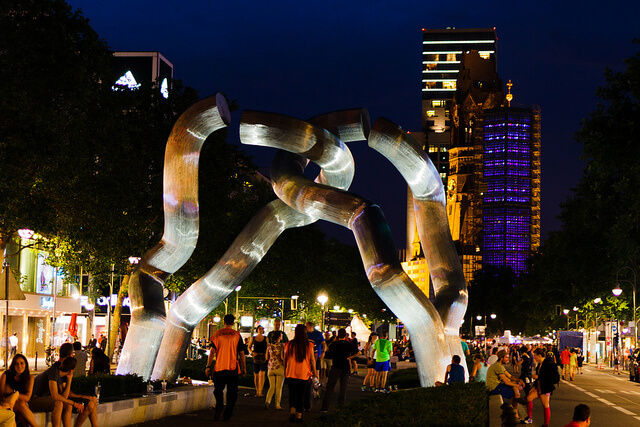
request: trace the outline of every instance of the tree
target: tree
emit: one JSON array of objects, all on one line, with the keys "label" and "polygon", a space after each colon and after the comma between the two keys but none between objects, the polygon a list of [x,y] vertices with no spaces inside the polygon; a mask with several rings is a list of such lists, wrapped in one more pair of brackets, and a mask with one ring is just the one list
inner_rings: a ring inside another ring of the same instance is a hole
[{"label": "tree", "polygon": [[44,234],[55,232],[61,199],[73,197],[69,184],[75,178],[68,172],[79,170],[78,154],[83,152],[83,143],[90,140],[97,133],[92,118],[100,112],[100,99],[104,89],[100,81],[112,81],[109,63],[112,56],[106,45],[90,27],[87,20],[62,1],[53,0],[37,1],[9,0],[0,4],[0,50],[2,57],[0,95],[0,167],[3,177],[0,183],[0,249],[2,253],[19,228],[30,228]]},{"label": "tree", "polygon": [[582,306],[595,298],[608,296],[615,285],[615,274],[619,267],[628,266],[639,272],[640,262],[640,200],[636,195],[640,193],[640,165],[637,161],[640,151],[637,137],[640,128],[640,52],[625,61],[626,69],[617,73],[609,69],[605,71],[606,85],[597,90],[599,101],[595,109],[582,123],[581,129],[576,133],[576,139],[582,146],[582,158],[586,164],[581,178],[571,197],[562,206],[562,227],[560,231],[551,233],[534,258],[527,285],[534,300],[540,296],[548,301],[537,316],[546,317],[556,303],[567,307]]}]

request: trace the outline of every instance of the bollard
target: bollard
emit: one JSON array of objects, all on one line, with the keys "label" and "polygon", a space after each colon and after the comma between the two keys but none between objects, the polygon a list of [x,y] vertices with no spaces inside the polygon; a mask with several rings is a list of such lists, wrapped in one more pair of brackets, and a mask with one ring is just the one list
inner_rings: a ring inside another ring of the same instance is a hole
[{"label": "bollard", "polygon": [[520,424],[519,418],[518,420],[517,416],[516,411],[513,406],[509,403],[503,403],[500,408],[502,409],[501,420],[502,418],[502,427],[512,427]]},{"label": "bollard", "polygon": [[34,371],[37,371],[37,365],[38,357],[38,353],[36,350],[35,354],[35,358]]}]

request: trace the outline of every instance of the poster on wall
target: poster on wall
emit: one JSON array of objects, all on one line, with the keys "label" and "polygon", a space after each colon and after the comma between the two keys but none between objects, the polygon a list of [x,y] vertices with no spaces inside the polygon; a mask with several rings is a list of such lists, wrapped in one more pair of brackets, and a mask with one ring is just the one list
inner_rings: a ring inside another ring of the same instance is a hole
[{"label": "poster on wall", "polygon": [[36,286],[36,292],[41,294],[45,294],[52,295],[52,287],[55,274],[54,268],[46,264],[46,254],[39,253],[37,256]]}]

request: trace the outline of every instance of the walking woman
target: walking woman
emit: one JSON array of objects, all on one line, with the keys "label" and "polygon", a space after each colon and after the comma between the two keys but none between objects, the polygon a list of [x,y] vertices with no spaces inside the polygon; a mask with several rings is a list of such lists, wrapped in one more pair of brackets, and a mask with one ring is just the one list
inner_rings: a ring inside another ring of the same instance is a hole
[{"label": "walking woman", "polygon": [[269,389],[267,393],[265,404],[265,409],[269,409],[271,401],[275,393],[276,410],[282,410],[281,404],[281,400],[284,377],[284,347],[281,342],[282,338],[282,332],[276,329],[271,336],[272,344],[268,345],[267,352],[268,375],[269,383]]},{"label": "walking woman", "polygon": [[6,398],[17,391],[19,394],[13,409],[19,421],[24,425],[35,427],[39,426],[35,419],[33,414],[28,405],[33,390],[34,378],[31,376],[27,359],[21,354],[16,354],[13,358],[8,370],[4,372],[0,378],[0,391],[2,394],[2,398]]},{"label": "walking woman", "polygon": [[317,375],[316,369],[314,344],[310,342],[307,337],[307,330],[304,324],[296,325],[294,339],[285,344],[285,375],[289,389],[290,413],[290,422],[302,422],[302,416],[305,393],[310,393],[310,382],[311,378]]},{"label": "walking woman", "polygon": [[373,345],[378,338],[378,336],[375,332],[371,333],[366,344],[363,352],[367,359],[367,373],[364,379],[363,384],[361,388],[362,391],[367,391],[367,384],[369,384],[369,390],[373,390],[375,387],[375,359],[373,358],[374,352],[374,347]]},{"label": "walking woman", "polygon": [[555,389],[554,382],[558,374],[556,365],[551,357],[546,358],[546,351],[542,348],[536,348],[533,355],[534,359],[537,364],[535,372],[532,376],[535,380],[533,387],[525,399],[518,399],[518,403],[527,405],[528,415],[524,422],[531,425],[532,421],[533,402],[536,398],[540,398],[544,408],[544,422],[543,427],[548,427],[550,420],[550,396]]},{"label": "walking woman", "polygon": [[265,382],[266,372],[268,368],[266,359],[267,347],[267,341],[264,335],[264,329],[261,325],[256,328],[257,333],[249,342],[248,347],[251,352],[253,360],[254,383],[256,390],[256,397],[264,397],[263,390]]}]

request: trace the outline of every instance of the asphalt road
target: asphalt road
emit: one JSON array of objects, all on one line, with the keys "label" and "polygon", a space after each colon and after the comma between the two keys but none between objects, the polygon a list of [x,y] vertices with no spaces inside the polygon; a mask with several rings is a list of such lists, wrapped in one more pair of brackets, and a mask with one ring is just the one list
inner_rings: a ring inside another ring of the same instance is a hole
[{"label": "asphalt road", "polygon": [[[584,375],[576,374],[576,381],[563,381],[551,397],[551,421],[550,426],[564,426],[571,420],[574,406],[581,403],[587,404],[591,408],[592,416],[592,426],[640,426],[640,384],[629,381],[628,371],[622,371],[620,375],[614,375],[612,369],[599,370],[592,366],[584,366]],[[543,420],[542,405],[538,399],[534,404],[533,420],[536,426],[542,425]]]}]

